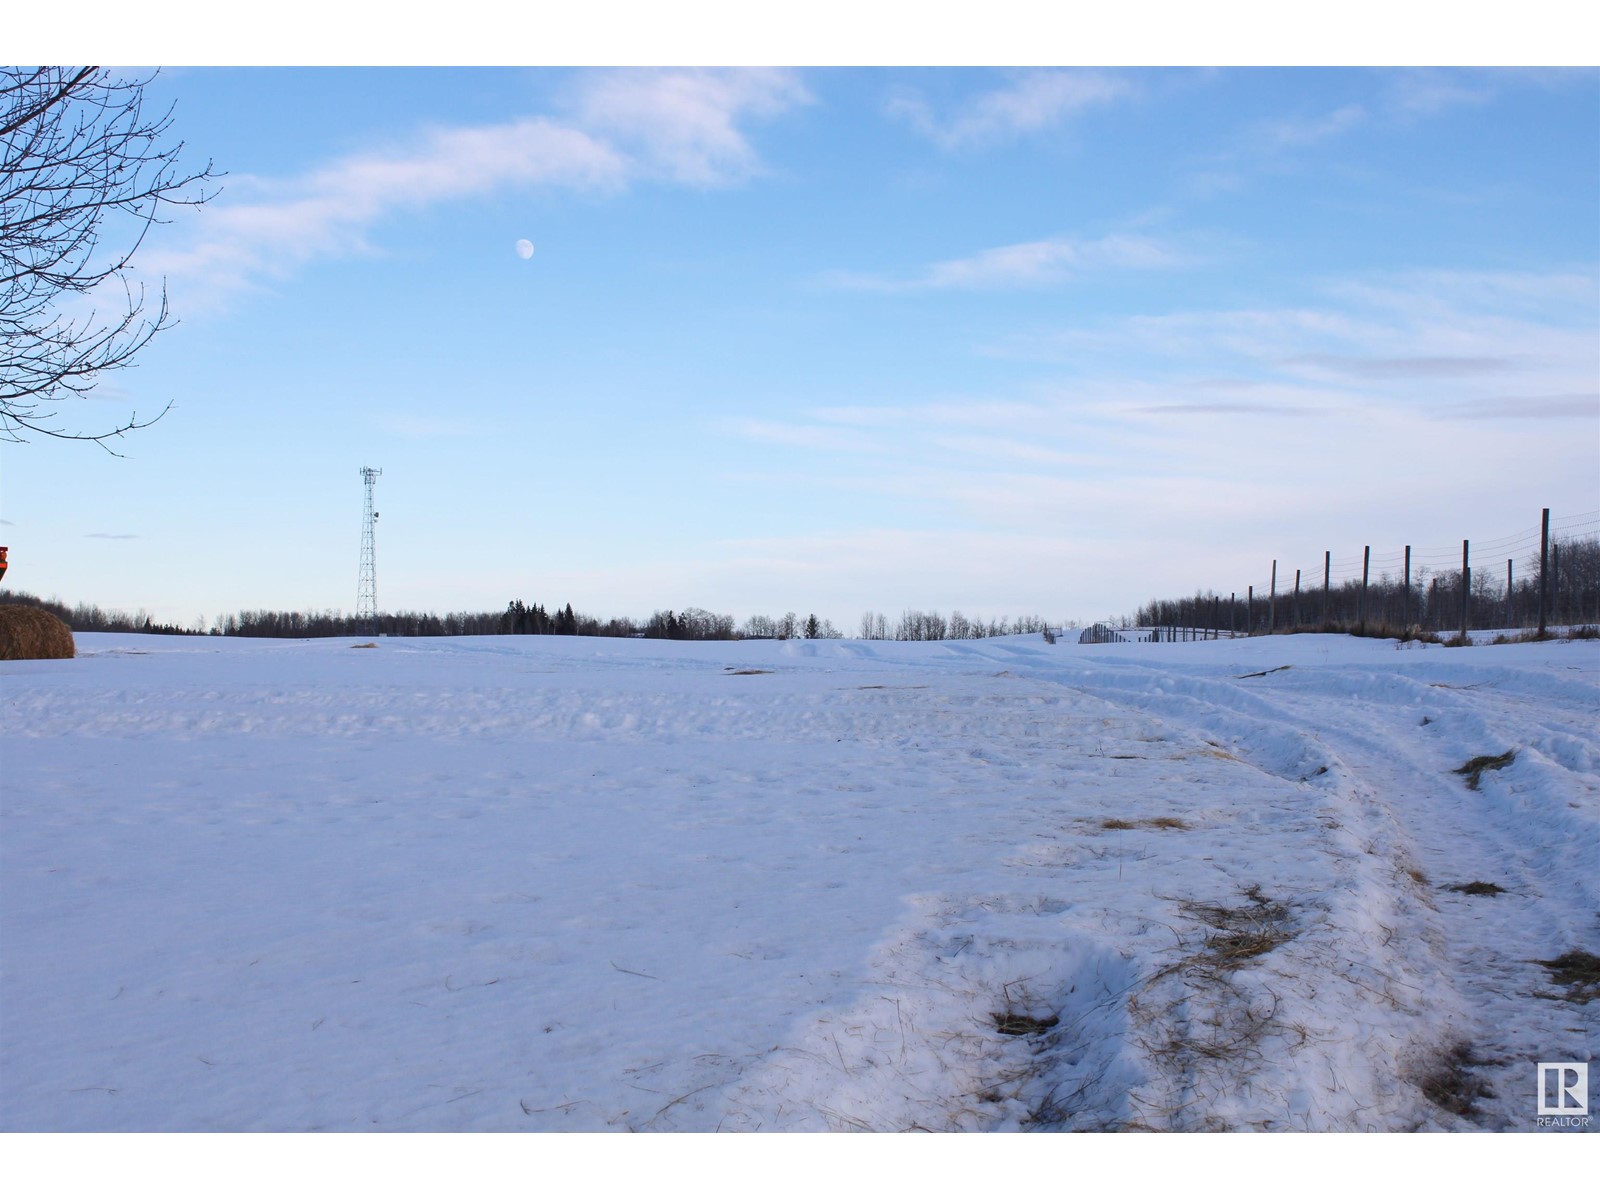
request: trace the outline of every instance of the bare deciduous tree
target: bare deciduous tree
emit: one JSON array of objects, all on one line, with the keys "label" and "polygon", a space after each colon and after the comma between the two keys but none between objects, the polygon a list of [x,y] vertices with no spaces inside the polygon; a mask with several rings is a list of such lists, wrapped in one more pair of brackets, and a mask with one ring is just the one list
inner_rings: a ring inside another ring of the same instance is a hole
[{"label": "bare deciduous tree", "polygon": [[104,372],[127,366],[155,334],[171,324],[164,284],[156,301],[129,275],[130,260],[167,205],[197,206],[212,198],[205,186],[216,177],[210,162],[200,171],[187,171],[178,164],[184,143],[167,141],[172,112],[148,120],[142,111],[145,80],[120,80],[99,67],[0,68],[0,439],[19,443],[32,434],[100,443],[151,423],[168,410],[141,422],[136,413],[111,430],[73,432],[57,416],[61,400],[90,391]]}]

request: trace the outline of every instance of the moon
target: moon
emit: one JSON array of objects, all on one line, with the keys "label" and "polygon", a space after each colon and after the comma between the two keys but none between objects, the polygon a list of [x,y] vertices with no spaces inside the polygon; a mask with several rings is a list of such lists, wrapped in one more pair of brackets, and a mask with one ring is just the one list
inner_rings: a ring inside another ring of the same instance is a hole
[{"label": "moon", "polygon": [[518,256],[524,260],[531,259],[535,251],[534,244],[526,238],[518,240],[515,244],[515,250]]}]

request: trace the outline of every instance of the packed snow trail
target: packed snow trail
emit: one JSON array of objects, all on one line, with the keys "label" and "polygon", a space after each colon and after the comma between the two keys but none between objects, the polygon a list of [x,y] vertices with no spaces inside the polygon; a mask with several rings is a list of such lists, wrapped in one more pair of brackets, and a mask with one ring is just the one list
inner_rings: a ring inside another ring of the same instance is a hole
[{"label": "packed snow trail", "polygon": [[[287,642],[84,635],[74,662],[0,664],[0,1127],[7,1130],[1198,1129],[1534,1128],[1535,1063],[1594,1059],[1591,1008],[1535,961],[1599,948],[1595,867],[1600,861],[1600,649],[1591,643],[1450,650],[1327,637],[1086,648],[1022,637],[970,643],[670,643],[548,638]],[[1469,786],[1457,766],[1511,749],[1515,760]]]}]

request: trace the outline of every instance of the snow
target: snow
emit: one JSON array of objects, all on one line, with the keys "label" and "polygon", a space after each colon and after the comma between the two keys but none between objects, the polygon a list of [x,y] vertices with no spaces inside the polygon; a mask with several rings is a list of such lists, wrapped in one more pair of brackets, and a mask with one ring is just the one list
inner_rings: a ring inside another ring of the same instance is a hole
[{"label": "snow", "polygon": [[[1593,1007],[1566,993],[1538,961],[1600,948],[1600,642],[1449,648],[1330,636],[1086,647],[1023,636],[965,643],[804,642],[675,643],[546,637],[295,641],[79,634],[75,661],[0,663],[0,1131],[47,1131],[1534,1130],[1536,1063],[1595,1059]],[[1452,1062],[1477,1093],[1463,1114],[1434,1102]],[[1470,788],[1456,767],[1509,749],[1516,758]],[[1055,1022],[1033,1033],[1000,1033],[996,1014]],[[1496,896],[1449,890],[1479,880],[1506,889]]]}]

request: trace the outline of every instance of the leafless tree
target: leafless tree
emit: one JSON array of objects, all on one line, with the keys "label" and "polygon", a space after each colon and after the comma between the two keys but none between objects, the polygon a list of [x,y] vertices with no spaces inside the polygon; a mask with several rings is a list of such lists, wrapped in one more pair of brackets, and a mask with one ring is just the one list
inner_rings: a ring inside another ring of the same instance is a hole
[{"label": "leafless tree", "polygon": [[142,111],[146,79],[124,80],[98,67],[0,68],[0,439],[19,443],[35,435],[101,443],[152,423],[171,407],[142,422],[135,413],[111,430],[72,430],[57,417],[61,401],[90,391],[104,372],[127,366],[156,333],[172,325],[164,283],[158,299],[150,299],[128,270],[133,255],[169,205],[199,206],[216,194],[206,186],[217,177],[210,162],[196,172],[179,166],[183,143],[168,140],[172,111],[150,120]]}]

